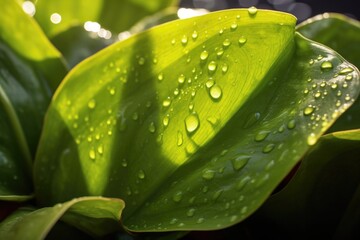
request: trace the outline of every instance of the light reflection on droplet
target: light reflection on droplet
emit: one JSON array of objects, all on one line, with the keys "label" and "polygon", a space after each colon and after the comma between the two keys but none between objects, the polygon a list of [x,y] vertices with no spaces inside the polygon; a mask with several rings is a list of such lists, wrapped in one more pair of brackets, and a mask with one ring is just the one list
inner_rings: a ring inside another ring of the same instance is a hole
[{"label": "light reflection on droplet", "polygon": [[25,13],[31,16],[34,16],[36,11],[35,5],[30,1],[26,1],[22,4],[22,8]]},{"label": "light reflection on droplet", "polygon": [[50,20],[53,24],[59,24],[62,20],[62,18],[60,14],[58,13],[53,13],[52,15],[51,13]]}]

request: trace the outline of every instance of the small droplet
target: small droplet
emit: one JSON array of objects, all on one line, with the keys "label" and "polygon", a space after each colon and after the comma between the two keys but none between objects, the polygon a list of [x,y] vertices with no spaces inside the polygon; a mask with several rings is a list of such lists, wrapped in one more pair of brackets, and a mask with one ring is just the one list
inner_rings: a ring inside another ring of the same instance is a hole
[{"label": "small droplet", "polygon": [[194,104],[192,103],[190,103],[188,107],[189,109],[189,111],[193,112],[192,111],[194,108]]},{"label": "small droplet", "polygon": [[139,170],[138,174],[138,178],[141,179],[145,179],[145,172],[143,170]]},{"label": "small droplet", "polygon": [[214,193],[212,198],[213,200],[217,200],[221,195],[224,191],[225,190],[221,189],[219,190]]},{"label": "small droplet", "polygon": [[343,68],[339,73],[340,75],[344,75],[350,73],[354,71],[355,70],[349,67],[345,67],[347,68]]},{"label": "small droplet", "polygon": [[96,106],[96,101],[93,99],[92,99],[88,102],[88,106],[90,109],[94,109]]},{"label": "small droplet", "polygon": [[181,39],[181,43],[184,45],[186,45],[188,41],[188,37],[185,35],[183,35]]},{"label": "small droplet", "polygon": [[138,59],[138,64],[140,65],[144,65],[145,63],[145,58],[141,57]]},{"label": "small droplet", "polygon": [[177,146],[181,146],[183,143],[183,135],[181,131],[178,131],[177,134]]},{"label": "small droplet", "polygon": [[210,95],[212,99],[217,100],[221,98],[222,94],[222,90],[219,85],[216,84],[214,85],[210,88]]},{"label": "small droplet", "polygon": [[307,116],[313,113],[315,109],[314,108],[312,105],[310,105],[306,107],[303,111],[304,115]]},{"label": "small droplet", "polygon": [[187,212],[186,215],[189,217],[193,217],[195,213],[195,209],[194,208],[190,208]]},{"label": "small droplet", "polygon": [[178,78],[178,82],[181,84],[185,82],[185,77],[182,73]]},{"label": "small droplet", "polygon": [[287,127],[289,129],[294,129],[296,127],[296,123],[295,119],[292,119],[288,122]]},{"label": "small droplet", "polygon": [[156,129],[154,121],[153,123],[152,121],[149,125],[148,129],[150,133],[155,133]]},{"label": "small droplet", "polygon": [[196,131],[199,128],[200,122],[198,117],[197,114],[193,113],[194,114],[191,114],[185,118],[185,126],[186,130],[188,133],[192,133]]},{"label": "small droplet", "polygon": [[324,70],[328,70],[333,68],[333,67],[332,63],[328,61],[324,61],[321,65],[321,69]]},{"label": "small droplet", "polygon": [[255,136],[254,140],[258,142],[260,142],[266,139],[270,132],[271,131],[261,130],[263,131],[259,131]]},{"label": "small droplet", "polygon": [[165,99],[162,104],[163,107],[169,107],[171,104],[171,100],[168,98],[169,99]]},{"label": "small droplet", "polygon": [[272,151],[274,149],[275,145],[276,144],[269,144],[265,146],[262,151],[264,153],[268,153]]},{"label": "small droplet", "polygon": [[233,30],[236,30],[238,26],[238,24],[236,23],[232,23],[230,27],[232,31]]},{"label": "small droplet", "polygon": [[212,61],[208,64],[208,68],[209,72],[214,72],[216,70],[217,66],[216,62],[214,61]]},{"label": "small droplet", "polygon": [[111,87],[113,88],[109,88],[109,91],[110,95],[115,95],[116,91],[115,88]]},{"label": "small droplet", "polygon": [[196,30],[194,30],[192,34],[192,39],[194,40],[198,38],[198,34]]},{"label": "small droplet", "polygon": [[252,126],[258,121],[259,121],[261,114],[258,112],[254,113],[253,113],[249,115],[247,120],[246,121],[243,126],[243,128],[248,128]]},{"label": "small droplet", "polygon": [[314,60],[312,59],[309,60],[309,65],[310,65],[314,64]]},{"label": "small droplet", "polygon": [[351,99],[350,95],[348,94],[346,94],[345,97],[345,101],[350,101]]},{"label": "small droplet", "polygon": [[132,119],[135,121],[138,120],[138,113],[136,112],[135,111],[132,115]]},{"label": "small droplet", "polygon": [[226,47],[230,46],[231,44],[231,43],[229,39],[225,39],[223,42],[223,46]]},{"label": "small droplet", "polygon": [[237,171],[241,170],[246,165],[250,159],[251,157],[247,155],[242,155],[240,156],[239,156],[231,160],[232,165],[234,170]]},{"label": "small droplet", "polygon": [[205,60],[207,59],[209,54],[208,53],[205,49],[204,51],[202,51],[200,55],[200,59],[204,61]]},{"label": "small droplet", "polygon": [[168,115],[164,117],[162,122],[163,122],[164,127],[167,127],[169,123],[170,119]]},{"label": "small droplet", "polygon": [[321,92],[319,91],[317,91],[314,95],[315,98],[320,98],[321,96]]},{"label": "small droplet", "polygon": [[216,126],[217,125],[219,120],[217,119],[219,118],[213,117],[209,117],[208,119],[207,117],[207,121],[213,126]]},{"label": "small droplet", "polygon": [[347,75],[345,78],[346,81],[351,81],[353,77],[352,75]]},{"label": "small droplet", "polygon": [[234,215],[230,217],[230,222],[235,222],[238,218],[238,216],[236,215]]},{"label": "small droplet", "polygon": [[242,190],[249,181],[250,183],[251,178],[250,176],[246,176],[240,180],[237,185],[236,188],[238,191]]},{"label": "small droplet", "polygon": [[254,15],[256,14],[258,10],[257,9],[257,8],[253,6],[249,8],[248,9],[248,13],[253,16]]},{"label": "small droplet", "polygon": [[158,80],[161,81],[165,78],[164,77],[163,73],[159,73],[158,76]]},{"label": "small droplet", "polygon": [[215,83],[216,82],[212,79],[209,79],[205,84],[207,88],[211,88]]},{"label": "small droplet", "polygon": [[96,157],[96,153],[94,149],[92,149],[89,151],[89,155],[90,159],[94,160]]},{"label": "small droplet", "polygon": [[265,166],[265,170],[269,170],[275,165],[275,161],[273,160],[272,160]]},{"label": "small droplet", "polygon": [[206,180],[210,180],[214,178],[215,175],[215,171],[207,169],[205,169],[202,174],[202,178]]},{"label": "small droplet", "polygon": [[182,199],[183,194],[182,191],[180,191],[176,192],[173,196],[173,198],[172,198],[174,202],[180,202]]},{"label": "small droplet", "polygon": [[126,159],[125,158],[121,160],[121,163],[122,167],[127,167],[128,164]]},{"label": "small droplet", "polygon": [[317,140],[316,137],[317,136],[313,133],[312,133],[308,136],[307,141],[308,145],[310,145],[310,146],[315,144]]},{"label": "small droplet", "polygon": [[243,36],[241,36],[238,41],[240,45],[241,44],[242,45],[246,43],[247,39]]},{"label": "small droplet", "polygon": [[201,218],[197,219],[196,223],[199,223],[197,224],[203,223],[205,219],[204,218]]},{"label": "small droplet", "polygon": [[171,42],[172,45],[175,45],[176,41],[175,39],[172,39]]},{"label": "small droplet", "polygon": [[332,89],[337,89],[338,86],[337,83],[332,83],[331,86]]},{"label": "small droplet", "polygon": [[178,221],[178,219],[174,218],[170,220],[170,224],[176,224]]},{"label": "small droplet", "polygon": [[222,72],[225,73],[228,71],[228,65],[225,63],[224,63],[221,68]]},{"label": "small droplet", "polygon": [[223,48],[219,48],[219,50],[218,48],[216,53],[218,57],[221,57],[222,56],[224,52]]},{"label": "small droplet", "polygon": [[104,149],[103,145],[99,145],[97,149],[98,152],[101,156],[103,154],[104,150]]}]

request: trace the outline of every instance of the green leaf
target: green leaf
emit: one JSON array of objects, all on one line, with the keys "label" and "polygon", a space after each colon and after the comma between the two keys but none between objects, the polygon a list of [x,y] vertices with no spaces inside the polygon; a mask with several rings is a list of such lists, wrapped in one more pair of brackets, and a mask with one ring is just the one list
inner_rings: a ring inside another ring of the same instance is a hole
[{"label": "green leaf", "polygon": [[3,7],[0,17],[0,125],[1,129],[0,138],[0,200],[18,199],[18,195],[26,195],[25,199],[32,191],[31,181],[32,161],[38,142],[45,112],[53,90],[64,76],[66,71],[59,53],[50,43],[33,20],[25,14],[15,1],[1,0],[0,3]]},{"label": "green leaf", "polygon": [[[325,13],[311,18],[297,26],[297,30],[306,37],[326,45],[338,52],[345,58],[352,63],[358,68],[360,67],[360,45],[358,44],[360,41],[360,22],[344,15],[333,13]],[[346,113],[340,117],[340,119],[327,131],[330,132],[360,128],[360,99],[358,99]]]},{"label": "green leaf", "polygon": [[100,23],[102,27],[116,33],[127,30],[134,24],[142,18],[146,16],[154,13],[169,6],[176,4],[177,0],[154,0],[150,1],[128,0],[124,0],[120,1],[116,0],[97,0],[93,1],[89,5],[89,1],[83,0],[74,1],[70,0],[56,1],[38,0],[36,3],[36,12],[35,17],[47,35],[52,37],[59,33],[72,27],[86,22],[87,21],[92,21]]},{"label": "green leaf", "polygon": [[285,188],[278,193],[274,195],[267,201],[256,215],[258,219],[267,219],[263,224],[269,225],[278,226],[278,232],[285,235],[275,237],[282,238],[296,235],[300,239],[304,239],[318,236],[322,238],[331,239],[334,235],[340,222],[342,221],[342,228],[347,230],[338,233],[338,239],[356,239],[356,236],[349,237],[359,228],[359,220],[355,213],[359,213],[359,205],[360,167],[360,130],[354,130],[352,131],[337,132],[321,137],[319,143],[307,153],[295,175]]},{"label": "green leaf", "polygon": [[[282,179],[341,113],[349,107],[359,93],[359,72],[334,51],[294,33],[296,19],[288,14],[265,10],[252,14],[245,10],[230,10],[217,12],[195,18],[176,21],[156,27],[107,48],[76,66],[58,90],[48,111],[35,165],[35,179],[36,191],[40,204],[47,205],[84,195],[101,195],[123,198],[127,205],[124,211],[123,224],[132,231],[202,230],[223,228],[235,224],[252,214],[265,200]],[[333,76],[346,67],[355,69],[350,73],[352,81],[345,81],[346,75]],[[339,89],[343,96],[336,96]],[[337,90],[331,87],[337,83]]]},{"label": "green leaf", "polygon": [[48,207],[39,209],[27,208],[21,208],[15,212],[2,222],[0,224],[0,239],[15,239],[19,240],[24,239],[44,239],[56,222],[64,215],[65,220],[71,215],[72,216],[76,215],[79,226],[84,217],[92,220],[87,221],[100,222],[106,219],[111,220],[115,222],[119,221],[124,205],[123,201],[119,199],[113,199],[97,197],[84,197],[82,198],[74,199],[68,202],[62,204],[58,204],[53,207]]}]

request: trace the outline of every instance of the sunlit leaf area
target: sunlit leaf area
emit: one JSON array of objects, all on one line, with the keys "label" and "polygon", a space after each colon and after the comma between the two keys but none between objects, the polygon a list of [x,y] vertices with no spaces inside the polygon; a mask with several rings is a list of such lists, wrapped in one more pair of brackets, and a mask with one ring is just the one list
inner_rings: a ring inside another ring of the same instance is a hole
[{"label": "sunlit leaf area", "polygon": [[1,11],[0,20],[0,239],[20,240],[65,239],[143,240],[302,239],[360,239],[360,71],[360,25],[357,9],[350,0],[321,2],[285,0],[163,0],[143,1],[139,0],[47,1],[0,0]]}]

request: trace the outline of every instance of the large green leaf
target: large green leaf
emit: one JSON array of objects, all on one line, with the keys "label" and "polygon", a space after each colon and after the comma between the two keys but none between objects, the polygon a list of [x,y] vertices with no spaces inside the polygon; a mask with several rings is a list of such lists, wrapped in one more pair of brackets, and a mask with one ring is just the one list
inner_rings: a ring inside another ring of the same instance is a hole
[{"label": "large green leaf", "polygon": [[0,17],[0,138],[0,200],[20,199],[24,197],[18,195],[29,195],[32,190],[31,182],[32,162],[40,135],[44,115],[49,103],[52,92],[64,76],[66,71],[59,52],[54,48],[44,35],[37,24],[28,16],[22,10],[15,1],[1,0],[2,10]]},{"label": "large green leaf", "polygon": [[89,229],[95,232],[100,231],[106,234],[106,225],[100,225],[104,228],[99,229],[99,222],[101,223],[105,220],[111,221],[118,225],[124,205],[123,201],[118,199],[112,199],[97,197],[83,197],[50,207],[38,209],[28,208],[21,208],[16,211],[6,219],[0,223],[0,239],[15,239],[20,240],[35,239],[44,239],[56,222],[63,216],[65,221],[68,219],[77,220],[77,225],[81,227],[85,218],[87,224],[94,227],[93,229]]},{"label": "large green leaf", "polygon": [[[222,11],[195,18],[176,21],[156,27],[113,45],[81,63],[68,75],[58,90],[48,111],[35,165],[35,177],[36,191],[40,204],[47,205],[84,195],[102,195],[122,198],[127,204],[123,217],[123,224],[129,229],[135,231],[161,231],[223,228],[241,221],[257,209],[307,150],[356,98],[359,92],[359,72],[334,51],[294,33],[296,19],[288,14],[271,11],[255,11],[249,10]],[[333,75],[348,68],[353,70],[345,75]],[[345,80],[347,75],[352,76],[352,81]]]},{"label": "large green leaf", "polygon": [[[337,51],[339,53],[358,68],[360,67],[360,26],[360,22],[344,15],[333,13],[325,13],[311,18],[297,26],[297,30],[305,36],[311,39],[326,45]],[[360,128],[360,99],[358,99],[352,106],[328,131],[331,132],[342,130]]]},{"label": "large green leaf", "polygon": [[[286,238],[299,239],[317,238],[332,239],[337,231],[337,226],[342,222],[341,228],[338,231],[337,235],[338,239],[356,239],[355,234],[360,225],[359,216],[359,197],[360,175],[360,130],[351,131],[337,132],[323,136],[317,145],[309,151],[303,160],[300,167],[295,175],[285,188],[278,193],[272,196],[255,215],[255,219],[263,219],[262,223],[269,227],[267,234],[276,233],[275,238],[286,239]],[[256,225],[253,230],[256,231]]]},{"label": "large green leaf", "polygon": [[36,12],[35,17],[42,27],[48,36],[53,36],[67,29],[77,25],[85,23],[87,21],[94,21],[100,23],[101,26],[116,33],[129,29],[134,24],[142,18],[176,3],[178,0],[154,0],[150,1],[130,0],[124,0],[120,1],[116,0],[95,0],[91,1],[91,5],[88,0],[80,0],[76,1],[68,0],[56,1],[38,0],[36,3]]}]

